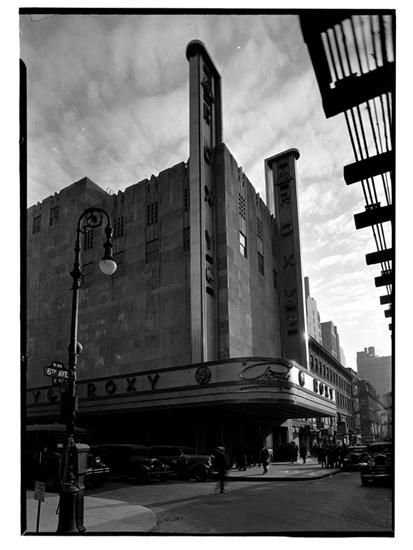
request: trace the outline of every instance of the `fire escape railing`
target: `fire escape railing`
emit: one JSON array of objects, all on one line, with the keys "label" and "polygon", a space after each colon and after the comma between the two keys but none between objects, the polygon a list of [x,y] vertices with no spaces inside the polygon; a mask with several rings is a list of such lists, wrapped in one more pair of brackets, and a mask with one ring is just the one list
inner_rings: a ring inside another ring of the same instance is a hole
[{"label": "fire escape railing", "polygon": [[[394,205],[393,201],[395,178],[394,138],[395,42],[395,18],[394,9],[371,13],[354,13],[338,10],[333,12],[308,12],[300,16],[301,29],[307,46],[321,94],[323,107],[326,117],[344,113],[353,151],[355,162],[344,167],[344,179],[347,185],[360,183],[365,203],[365,211],[354,215],[356,229],[371,227],[377,251],[365,255],[367,265],[381,264],[381,275],[375,278],[375,286],[386,288],[387,294],[380,297],[380,304],[389,304],[389,309],[384,312],[386,318],[393,316],[394,254],[392,243],[394,239]],[[392,322],[388,327],[393,330]]]}]

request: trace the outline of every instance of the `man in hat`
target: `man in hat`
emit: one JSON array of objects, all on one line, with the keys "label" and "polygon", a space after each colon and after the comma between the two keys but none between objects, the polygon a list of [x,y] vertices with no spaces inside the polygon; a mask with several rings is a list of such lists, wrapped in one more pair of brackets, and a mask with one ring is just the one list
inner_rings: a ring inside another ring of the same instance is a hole
[{"label": "man in hat", "polygon": [[215,449],[214,454],[214,462],[215,468],[217,472],[217,477],[219,485],[219,490],[220,494],[225,493],[225,479],[226,473],[228,468],[227,461],[225,454],[225,448],[220,446]]}]

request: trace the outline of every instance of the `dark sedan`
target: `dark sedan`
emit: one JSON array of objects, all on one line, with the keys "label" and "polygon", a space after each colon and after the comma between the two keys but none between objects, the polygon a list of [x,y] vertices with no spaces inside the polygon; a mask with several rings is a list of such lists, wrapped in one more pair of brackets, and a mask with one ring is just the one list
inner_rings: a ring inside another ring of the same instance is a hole
[{"label": "dark sedan", "polygon": [[342,462],[342,470],[360,470],[360,463],[366,462],[367,454],[367,446],[350,446],[347,450]]},{"label": "dark sedan", "polygon": [[174,476],[184,479],[193,479],[197,481],[205,481],[212,478],[213,470],[212,463],[210,455],[201,455],[196,453],[195,449],[189,447],[168,445],[151,446],[149,450],[151,456],[156,457],[170,466]]},{"label": "dark sedan", "polygon": [[154,480],[164,481],[169,477],[170,469],[167,465],[156,457],[150,456],[149,449],[147,446],[134,444],[100,444],[93,447],[93,451],[101,456],[104,461],[109,465],[113,474],[118,477],[139,482],[150,482]]},{"label": "dark sedan", "polygon": [[375,484],[382,484],[391,485],[393,480],[394,467],[393,454],[393,444],[390,442],[376,442],[369,445],[367,449],[367,460],[360,465],[360,471],[361,481],[364,486]]},{"label": "dark sedan", "polygon": [[[64,466],[64,449],[58,446],[55,450],[38,452],[32,451],[28,451],[23,455],[24,473],[23,481],[26,487],[32,488],[35,480],[46,482],[46,491],[55,492],[59,492]],[[86,488],[91,487],[102,486],[110,473],[110,468],[102,461],[100,457],[92,452],[87,452],[86,457],[86,469],[84,473],[84,483]]]}]

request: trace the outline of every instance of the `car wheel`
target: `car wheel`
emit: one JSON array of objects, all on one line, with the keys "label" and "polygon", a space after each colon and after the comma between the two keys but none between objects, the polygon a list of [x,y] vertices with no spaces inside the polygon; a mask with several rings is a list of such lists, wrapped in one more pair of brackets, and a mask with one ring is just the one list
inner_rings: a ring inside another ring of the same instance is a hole
[{"label": "car wheel", "polygon": [[369,483],[367,479],[362,477],[361,480],[362,485],[364,486],[368,486],[369,484]]},{"label": "car wheel", "polygon": [[207,477],[207,473],[205,469],[203,468],[197,468],[194,473],[194,479],[197,481],[202,482],[206,481]]}]

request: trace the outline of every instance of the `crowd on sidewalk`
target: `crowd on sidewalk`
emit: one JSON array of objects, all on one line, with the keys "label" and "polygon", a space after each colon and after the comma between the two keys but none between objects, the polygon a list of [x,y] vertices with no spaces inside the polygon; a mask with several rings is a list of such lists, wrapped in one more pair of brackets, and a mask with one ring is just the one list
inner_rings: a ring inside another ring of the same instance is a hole
[{"label": "crowd on sidewalk", "polygon": [[319,445],[315,442],[309,450],[303,442],[299,446],[293,441],[287,444],[280,444],[274,449],[264,447],[260,449],[250,450],[244,446],[240,446],[232,451],[232,465],[239,471],[245,471],[249,467],[262,466],[266,474],[268,464],[272,462],[289,462],[292,464],[299,462],[305,465],[307,460],[310,456],[319,463],[322,468],[341,468],[347,449],[345,444],[338,445],[331,442],[324,442]]}]

